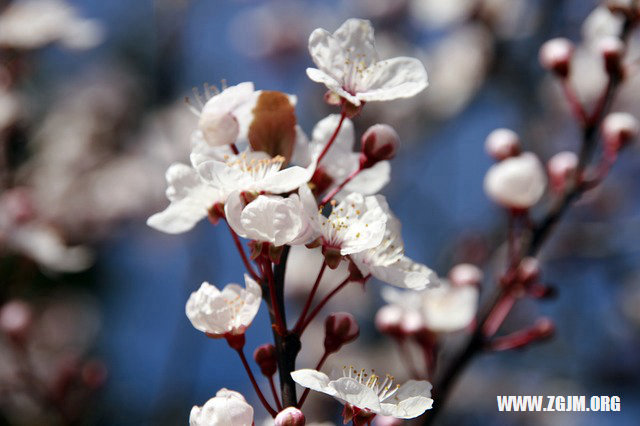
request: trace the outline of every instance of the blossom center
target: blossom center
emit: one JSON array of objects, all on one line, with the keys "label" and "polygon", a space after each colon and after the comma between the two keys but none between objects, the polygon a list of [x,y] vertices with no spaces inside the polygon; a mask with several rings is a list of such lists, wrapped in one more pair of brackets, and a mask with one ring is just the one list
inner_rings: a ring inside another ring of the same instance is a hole
[{"label": "blossom center", "polygon": [[237,169],[250,175],[255,180],[261,180],[268,176],[276,173],[280,171],[285,161],[285,157],[278,155],[272,158],[265,158],[257,159],[248,157],[246,152],[238,156],[232,158],[228,156],[224,156],[227,166]]},{"label": "blossom center", "polygon": [[357,370],[352,366],[343,366],[343,377],[351,378],[366,386],[373,390],[381,402],[382,402],[391,397],[396,393],[400,386],[401,385],[394,385],[395,378],[388,374],[385,375],[385,379],[381,381],[379,376],[375,374],[375,370],[371,369],[371,374],[365,373],[365,369]]}]

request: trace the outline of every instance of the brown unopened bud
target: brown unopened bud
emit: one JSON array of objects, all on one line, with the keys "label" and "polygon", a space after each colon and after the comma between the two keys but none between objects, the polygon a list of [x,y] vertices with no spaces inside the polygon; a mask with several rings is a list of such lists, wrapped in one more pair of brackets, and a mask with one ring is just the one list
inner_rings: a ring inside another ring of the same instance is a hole
[{"label": "brown unopened bud", "polygon": [[361,168],[367,168],[372,166],[381,161],[392,159],[395,155],[399,141],[399,137],[395,130],[390,126],[385,124],[377,124],[372,126],[366,131],[362,137],[362,152],[360,162]]},{"label": "brown unopened bud", "polygon": [[547,163],[547,169],[549,176],[552,190],[557,193],[564,193],[568,183],[574,178],[579,162],[578,157],[574,152],[568,151],[563,151],[552,156]]},{"label": "brown unopened bud", "polygon": [[402,319],[404,314],[402,309],[395,305],[386,305],[379,309],[375,317],[375,325],[379,332],[393,336],[399,336],[402,334],[401,327]]},{"label": "brown unopened bud", "polygon": [[288,407],[283,410],[279,412],[275,418],[274,423],[275,426],[304,426],[306,421],[305,417],[301,410],[297,408],[293,407]]},{"label": "brown unopened bud", "polygon": [[327,353],[333,353],[338,351],[342,346],[355,340],[359,335],[359,327],[353,315],[345,312],[331,313],[325,321],[325,333],[324,348]]},{"label": "brown unopened bud", "polygon": [[477,266],[470,264],[466,263],[462,263],[455,266],[450,270],[449,274],[449,278],[451,282],[454,286],[478,286],[481,282],[483,278],[483,273]]},{"label": "brown unopened bud", "polygon": [[274,345],[270,344],[264,344],[255,349],[253,356],[255,361],[260,368],[263,375],[267,377],[273,376],[277,370],[277,358],[276,349]]},{"label": "brown unopened bud", "polygon": [[23,343],[27,337],[32,323],[32,309],[26,302],[19,300],[14,300],[5,304],[0,310],[0,330],[7,335],[10,339],[16,343]]},{"label": "brown unopened bud", "polygon": [[597,47],[603,58],[606,71],[611,75],[622,76],[622,60],[624,56],[626,47],[624,43],[620,38],[613,36],[607,36],[598,41]]},{"label": "brown unopened bud", "polygon": [[615,112],[608,115],[604,120],[602,126],[605,149],[614,152],[618,151],[638,136],[640,129],[640,125],[637,119],[632,114],[620,112]]},{"label": "brown unopened bud", "polygon": [[565,38],[554,38],[544,43],[540,49],[539,54],[539,61],[543,67],[553,72],[558,76],[565,79],[569,74],[570,70],[570,64],[574,50],[574,44],[569,40]]},{"label": "brown unopened bud", "polygon": [[500,128],[491,132],[487,137],[485,141],[485,150],[490,156],[498,161],[501,161],[507,158],[519,155],[521,151],[520,139],[517,133],[509,129],[504,128]]}]

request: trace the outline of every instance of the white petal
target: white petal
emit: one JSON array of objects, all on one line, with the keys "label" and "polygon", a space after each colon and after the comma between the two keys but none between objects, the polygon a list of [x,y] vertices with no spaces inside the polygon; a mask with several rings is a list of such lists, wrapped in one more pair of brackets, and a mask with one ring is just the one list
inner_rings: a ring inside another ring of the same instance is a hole
[{"label": "white petal", "polygon": [[230,112],[220,114],[208,113],[206,114],[203,112],[200,117],[198,127],[202,134],[205,141],[211,146],[221,146],[235,143],[239,133],[239,126],[238,121],[233,114],[229,113]]},{"label": "white petal", "polygon": [[241,394],[226,389],[222,389],[202,407],[193,407],[190,416],[190,426],[251,426],[253,423],[253,409],[244,399]]},{"label": "white petal", "polygon": [[424,299],[423,314],[428,328],[435,332],[452,332],[466,328],[473,320],[476,314],[478,305],[479,293],[477,287],[471,286],[453,287],[444,283],[440,287],[428,290],[424,294]]},{"label": "white petal", "polygon": [[291,159],[291,163],[302,167],[306,167],[311,164],[312,160],[310,152],[309,141],[307,136],[300,126],[296,124],[296,139],[293,152]]},{"label": "white petal", "polygon": [[389,161],[380,161],[370,168],[366,169],[361,172],[350,182],[343,189],[344,192],[358,192],[366,195],[378,193],[389,182],[390,178],[391,165]]},{"label": "white petal", "polygon": [[[313,144],[324,148],[336,129],[340,121],[340,114],[332,114],[319,121],[313,129],[312,138]],[[353,123],[350,119],[345,118],[341,128],[336,137],[331,149],[335,149],[344,152],[352,152],[355,139],[355,131]],[[316,150],[320,151],[317,147]]]},{"label": "white petal", "polygon": [[507,207],[528,208],[536,204],[543,195],[546,188],[547,180],[546,172],[537,156],[530,152],[526,152],[516,157],[508,158],[492,166],[488,171],[484,180],[484,188],[487,195],[495,201]]},{"label": "white petal", "polygon": [[406,288],[414,290],[421,290],[428,287],[437,285],[438,281],[437,275],[423,264],[416,263],[404,255],[404,257],[389,265],[368,265],[373,276],[385,282],[402,288]]},{"label": "white petal", "polygon": [[268,176],[264,179],[256,184],[256,190],[262,190],[277,194],[292,191],[307,183],[311,178],[316,168],[304,168],[297,166],[293,166]]},{"label": "white petal", "polygon": [[[308,48],[313,61],[322,72],[336,81],[342,81],[344,77],[344,70],[347,60],[344,50],[339,41],[334,38],[332,34],[323,29],[316,29],[310,34]],[[313,79],[308,68],[307,74]]]},{"label": "white petal", "polygon": [[180,201],[171,203],[164,211],[155,214],[148,218],[146,222],[147,225],[159,231],[171,234],[177,234],[189,231],[201,220],[208,215],[206,207],[193,202],[193,200],[187,199]]},{"label": "white petal", "polygon": [[291,373],[291,376],[295,382],[304,387],[333,396],[336,394],[336,390],[329,386],[330,380],[328,376],[322,372],[310,369],[300,369]]},{"label": "white petal", "polygon": [[225,211],[225,217],[228,224],[238,235],[244,238],[247,238],[247,231],[245,230],[241,220],[242,212],[244,208],[244,204],[239,191],[233,191],[227,198],[224,209]]},{"label": "white petal", "polygon": [[214,187],[218,188],[223,191],[231,191],[235,189],[250,189],[242,186],[248,186],[248,176],[238,169],[228,166],[226,163],[218,161],[207,161],[200,164],[197,168],[198,174],[208,183]]},{"label": "white petal", "polygon": [[430,397],[432,386],[429,382],[425,381],[410,380],[401,386],[391,399],[398,402],[390,403],[382,402],[382,414],[405,419],[417,417],[432,407],[433,401]]},{"label": "white petal", "polygon": [[356,96],[363,101],[383,101],[411,97],[415,95],[426,88],[428,84],[427,74],[423,64],[417,58],[400,57],[390,59],[378,62],[367,69],[362,81],[358,83],[363,87],[358,92]]},{"label": "white petal", "polygon": [[300,232],[302,228],[302,206],[296,196],[296,199],[261,195],[250,203],[243,209],[240,220],[243,228],[249,238],[261,241],[266,241],[278,246],[285,244],[294,239]]},{"label": "white petal", "polygon": [[[360,55],[357,59],[361,60],[367,65],[378,61],[378,58],[374,42],[374,31],[371,25],[370,21],[361,19],[351,18],[346,21],[333,33],[333,37],[339,42],[343,50],[347,52],[351,51]],[[354,60],[357,58],[351,58]]]},{"label": "white petal", "polygon": [[238,322],[246,327],[252,322],[256,315],[260,306],[262,294],[261,288],[258,283],[245,273],[244,277],[246,290],[243,295],[244,303],[241,309],[238,313]]},{"label": "white petal", "polygon": [[214,160],[223,162],[228,159],[236,156],[229,145],[213,147],[206,142],[200,130],[197,130],[191,133],[191,149],[190,160],[193,168],[197,169],[199,165],[206,161]]},{"label": "white petal", "polygon": [[375,412],[379,412],[381,409],[378,395],[369,387],[355,379],[347,377],[343,377],[329,383],[329,386],[335,389],[336,393],[335,397],[340,399],[362,409],[369,409]]}]

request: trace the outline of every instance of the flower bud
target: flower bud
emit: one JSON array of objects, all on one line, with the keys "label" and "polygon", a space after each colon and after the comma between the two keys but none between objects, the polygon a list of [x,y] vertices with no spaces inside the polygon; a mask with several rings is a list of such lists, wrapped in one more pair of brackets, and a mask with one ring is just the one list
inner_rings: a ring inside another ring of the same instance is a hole
[{"label": "flower bud", "polygon": [[342,346],[355,340],[359,335],[359,327],[353,315],[345,312],[331,313],[325,321],[325,336],[324,345],[326,353],[333,353],[338,351]]},{"label": "flower bud", "polygon": [[24,343],[32,323],[32,311],[30,306],[25,302],[18,300],[14,300],[5,304],[0,310],[0,330],[7,335],[10,339],[16,343]]},{"label": "flower bud", "polygon": [[500,128],[491,132],[487,137],[485,141],[485,150],[490,156],[499,161],[506,159],[506,158],[519,155],[521,150],[519,135],[510,129]]},{"label": "flower bud", "polygon": [[466,263],[462,263],[455,266],[450,270],[449,274],[449,278],[451,282],[454,286],[478,286],[481,282],[483,278],[483,273],[477,266],[470,264]]},{"label": "flower bud", "polygon": [[255,349],[253,357],[255,361],[260,368],[263,375],[267,377],[273,376],[277,370],[277,358],[276,349],[274,345],[270,344],[264,344]]},{"label": "flower bud", "polygon": [[536,258],[532,257],[526,257],[522,259],[518,268],[518,281],[522,283],[527,284],[533,283],[539,280],[540,276],[540,266],[539,262]]},{"label": "flower bud", "polygon": [[374,426],[402,426],[403,422],[402,420],[391,416],[386,416],[378,415],[374,418],[373,422]]},{"label": "flower bud", "polygon": [[422,333],[427,329],[425,321],[423,317],[419,312],[415,311],[409,311],[404,314],[400,326],[402,333],[406,336],[410,336]]},{"label": "flower bud", "polygon": [[607,36],[598,41],[597,47],[603,58],[606,71],[611,75],[622,75],[622,61],[625,51],[625,44],[620,38],[613,36]]},{"label": "flower bud", "polygon": [[368,168],[381,161],[392,159],[395,155],[399,141],[399,137],[395,130],[390,126],[385,124],[377,124],[372,126],[366,131],[362,137],[362,153],[360,162],[361,168]]},{"label": "flower bud", "polygon": [[306,421],[305,417],[301,410],[297,408],[293,407],[288,407],[283,410],[276,415],[274,422],[274,426],[304,426]]},{"label": "flower bud", "polygon": [[635,117],[628,113],[616,112],[608,115],[604,120],[602,125],[605,149],[614,152],[618,151],[632,140],[636,138],[640,130],[640,125]]},{"label": "flower bud", "polygon": [[484,189],[487,195],[496,202],[508,208],[515,209],[528,209],[537,203],[545,192],[547,180],[545,172],[537,156],[530,152],[526,152],[514,157],[508,158],[492,166],[488,171],[484,180]]},{"label": "flower bud", "polygon": [[567,183],[573,179],[576,172],[579,160],[576,154],[570,151],[563,151],[552,156],[547,163],[547,169],[552,190],[557,193],[562,193],[566,189]]},{"label": "flower bud", "polygon": [[553,72],[560,78],[565,78],[569,75],[570,65],[574,50],[574,46],[572,42],[565,38],[554,38],[544,43],[540,49],[539,54],[539,61],[543,67]]},{"label": "flower bud", "polygon": [[403,310],[399,307],[395,305],[386,305],[379,309],[375,317],[375,325],[379,332],[393,336],[397,336],[402,334],[400,326],[402,321],[403,314]]}]

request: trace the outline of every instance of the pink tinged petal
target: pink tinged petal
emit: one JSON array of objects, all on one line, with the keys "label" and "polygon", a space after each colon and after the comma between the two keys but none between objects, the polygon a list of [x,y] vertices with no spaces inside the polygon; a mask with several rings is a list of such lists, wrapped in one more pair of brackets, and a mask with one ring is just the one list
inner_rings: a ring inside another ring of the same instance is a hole
[{"label": "pink tinged petal", "polygon": [[422,62],[415,58],[401,57],[390,59],[378,62],[367,69],[359,82],[362,90],[357,93],[357,98],[365,102],[376,101],[385,101],[394,99],[411,97],[417,94],[426,88],[428,84],[428,80],[426,71]]},{"label": "pink tinged petal", "polygon": [[364,384],[359,382],[355,379],[347,377],[343,377],[329,383],[329,386],[335,389],[336,394],[334,396],[339,399],[362,409],[366,408],[379,413],[381,409],[379,398],[372,388],[368,387]]},{"label": "pink tinged petal", "polygon": [[295,382],[304,387],[333,396],[336,396],[336,390],[330,386],[330,379],[326,374],[312,369],[300,369],[291,373],[291,376]]},{"label": "pink tinged petal", "polygon": [[358,98],[344,89],[342,80],[338,80],[332,76],[328,74],[323,71],[313,68],[307,68],[306,71],[308,77],[313,81],[324,84],[329,89],[341,97],[345,98],[354,105],[359,106],[361,102]]},{"label": "pink tinged petal", "polygon": [[206,114],[202,112],[199,122],[198,127],[202,134],[205,141],[211,146],[221,146],[235,143],[239,133],[239,126],[238,121],[233,114],[229,113],[216,114],[210,113]]},{"label": "pink tinged petal", "polygon": [[256,183],[256,190],[262,190],[277,194],[292,191],[307,183],[311,178],[315,169],[316,168],[304,168],[297,166],[293,166],[270,175]]}]

